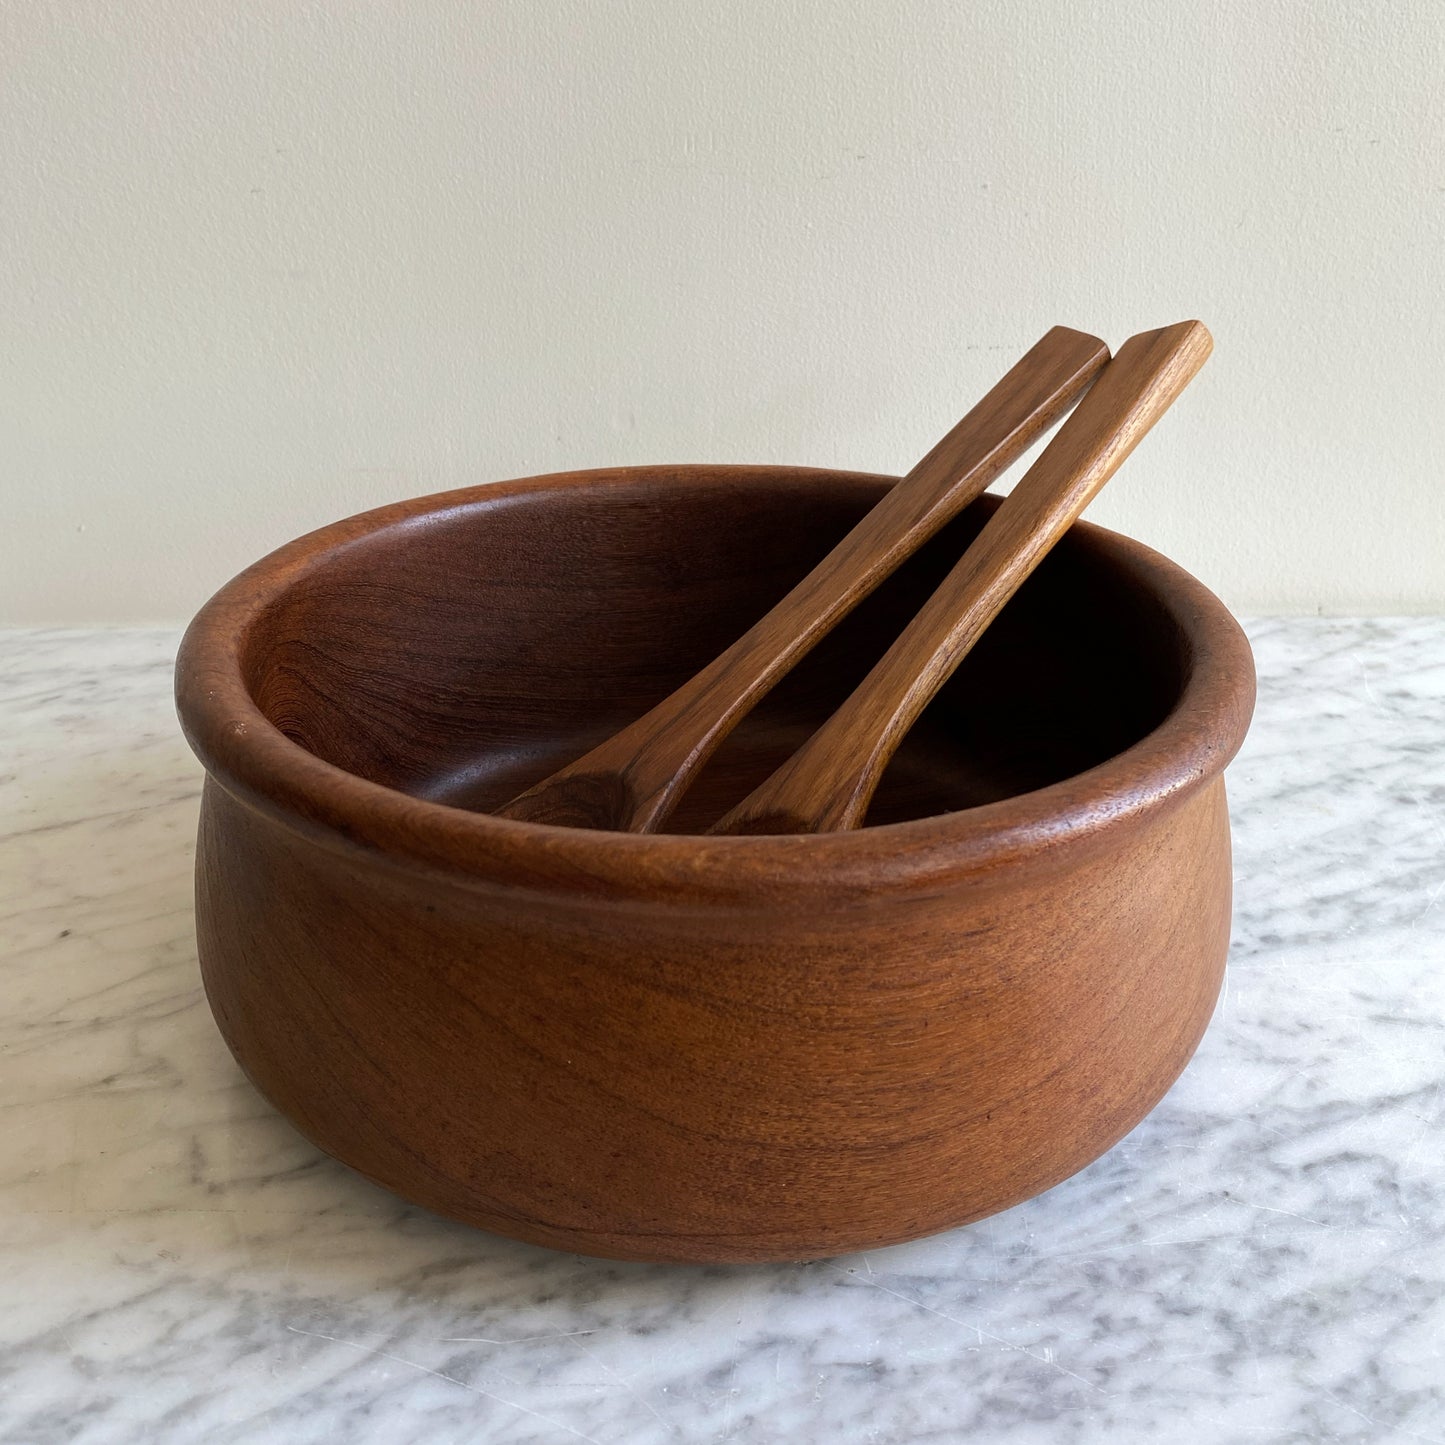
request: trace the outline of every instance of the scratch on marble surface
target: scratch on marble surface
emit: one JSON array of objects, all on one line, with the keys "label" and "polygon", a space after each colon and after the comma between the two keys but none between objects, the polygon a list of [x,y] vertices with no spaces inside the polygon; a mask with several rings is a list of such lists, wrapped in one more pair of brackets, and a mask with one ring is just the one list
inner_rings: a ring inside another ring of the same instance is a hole
[{"label": "scratch on marble surface", "polygon": [[593,1445],[602,1445],[597,1440],[561,1422],[533,1410],[519,1403],[494,1394],[447,1374],[382,1349],[337,1337],[288,1325],[287,1329],[297,1334],[327,1341],[398,1364],[457,1386],[473,1394],[499,1403]]},{"label": "scratch on marble surface", "polygon": [[966,1321],[888,1287],[875,1279],[862,1278],[852,1273],[853,1278],[866,1287],[880,1290],[916,1308],[948,1321],[974,1333],[980,1343],[986,1339],[1006,1350],[1016,1351],[1036,1360],[1100,1393],[1104,1393],[1100,1386],[1062,1365],[1053,1358],[1052,1350],[1047,1347],[1043,1353],[1032,1351],[1025,1346],[1014,1344],[985,1330],[975,1322]]},{"label": "scratch on marble surface", "polygon": [[444,1337],[441,1343],[481,1343],[501,1346],[523,1344],[558,1339],[572,1339],[597,1333],[593,1330],[578,1330],[526,1336],[509,1339],[494,1339],[482,1336],[458,1337]]},{"label": "scratch on marble surface", "polygon": [[1333,1227],[1330,1222],[1292,1211],[1255,1203],[1240,1198],[1237,1202],[1251,1209],[1296,1219],[1326,1228]]},{"label": "scratch on marble surface", "polygon": [[573,1332],[565,1337],[571,1340],[575,1347],[601,1368],[620,1386],[657,1420],[667,1426],[671,1424],[644,1395],[633,1386],[630,1380],[622,1375],[581,1342],[579,1335],[595,1333],[590,1331],[584,1332]]}]

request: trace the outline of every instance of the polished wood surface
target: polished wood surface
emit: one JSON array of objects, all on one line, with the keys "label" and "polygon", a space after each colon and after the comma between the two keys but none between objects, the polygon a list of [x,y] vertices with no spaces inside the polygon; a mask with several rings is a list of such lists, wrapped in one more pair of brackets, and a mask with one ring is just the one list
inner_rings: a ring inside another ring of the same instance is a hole
[{"label": "polished wood surface", "polygon": [[860,827],[885,768],[918,716],[1004,606],[1199,370],[1212,350],[1212,339],[1203,324],[1192,321],[1131,337],[938,589],[854,693],[794,755],[711,830],[727,834],[813,832]]},{"label": "polished wood surface", "polygon": [[1218,990],[1229,928],[1230,868],[1222,769],[1242,739],[1253,699],[1248,645],[1217,599],[1167,560],[1084,522],[1071,529],[926,709],[884,774],[864,828],[817,835],[713,838],[701,832],[757,785],[840,705],[925,601],[999,504],[983,497],[908,561],[751,711],[698,776],[666,833],[633,834],[515,822],[486,812],[644,714],[769,611],[886,492],[887,479],[786,469],[697,467],[572,474],[419,499],[329,527],[259,562],[210,601],[188,631],[176,668],[179,712],[207,772],[197,865],[197,931],[205,986],[223,1036],[259,1089],[318,1145],[404,1197],[477,1226],[552,1246],[623,1258],[683,1261],[795,1260],[869,1248],[948,1228],[1028,1198],[1099,1155],[1152,1108],[1194,1049]]},{"label": "polished wood surface", "polygon": [[711,662],[660,703],[618,733],[497,810],[501,816],[537,822],[644,832],[662,828],[684,791],[733,727],[820,638],[1032,445],[1076,401],[1108,359],[1108,348],[1097,338],[1056,326],[776,605]]}]

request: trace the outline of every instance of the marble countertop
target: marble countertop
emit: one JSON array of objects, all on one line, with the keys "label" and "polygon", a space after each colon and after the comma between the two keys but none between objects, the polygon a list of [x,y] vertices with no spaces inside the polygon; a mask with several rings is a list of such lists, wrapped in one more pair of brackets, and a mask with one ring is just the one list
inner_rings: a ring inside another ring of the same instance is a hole
[{"label": "marble countertop", "polygon": [[20,1445],[263,1441],[398,1445],[717,1442],[1445,1441],[1445,620],[1307,620],[1252,625],[1262,686],[1254,731],[1229,775],[1236,832],[1236,928],[1228,980],[1212,1027],[1184,1076],[1153,1115],[1103,1159],[1041,1197],[981,1224],[907,1246],[817,1264],[713,1269],[633,1266],[557,1254],[480,1234],[403,1205],[310,1148],[248,1088],[215,1032],[200,989],[192,935],[191,873],[199,775],[172,718],[172,631],[0,633],[0,1200],[0,1440]]}]

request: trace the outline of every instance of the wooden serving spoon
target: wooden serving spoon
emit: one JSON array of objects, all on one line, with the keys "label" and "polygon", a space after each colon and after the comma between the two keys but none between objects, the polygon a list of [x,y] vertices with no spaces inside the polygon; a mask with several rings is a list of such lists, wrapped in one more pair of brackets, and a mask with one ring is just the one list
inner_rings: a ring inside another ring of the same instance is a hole
[{"label": "wooden serving spoon", "polygon": [[689,782],[737,722],[822,637],[906,559],[979,494],[1070,408],[1108,360],[1108,349],[1098,338],[1056,326],[929,452],[789,594],[718,657],[656,707],[586,754],[495,811],[502,817],[550,824],[639,832],[655,831],[665,822]]},{"label": "wooden serving spoon", "polygon": [[792,757],[708,831],[717,834],[818,833],[859,827],[886,765],[911,726],[995,616],[1199,370],[1212,350],[1212,337],[1200,322],[1190,321],[1130,338],[1106,367],[1096,384],[993,516],[946,579],[850,697]]}]

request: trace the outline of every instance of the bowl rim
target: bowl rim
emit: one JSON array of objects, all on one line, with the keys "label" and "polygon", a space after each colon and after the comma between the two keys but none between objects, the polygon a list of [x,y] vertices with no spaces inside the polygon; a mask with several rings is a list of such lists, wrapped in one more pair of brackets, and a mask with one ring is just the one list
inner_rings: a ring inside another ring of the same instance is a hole
[{"label": "bowl rim", "polygon": [[1130,747],[1086,771],[1042,788],[963,811],[837,833],[724,837],[606,832],[510,820],[407,794],[339,768],[296,744],[265,717],[246,687],[240,663],[251,628],[285,591],[340,552],[383,531],[430,526],[461,510],[568,487],[627,487],[660,479],[721,482],[736,488],[794,486],[871,494],[899,479],[875,473],[789,466],[696,464],[592,469],[537,475],[430,494],[362,512],[299,537],[257,561],[221,588],[200,610],[183,636],[176,662],[176,705],[186,737],[212,779],[237,799],[292,830],[337,851],[365,854],[475,888],[521,889],[597,902],[662,901],[728,905],[867,901],[881,893],[917,895],[1057,856],[1060,846],[1102,843],[1122,825],[1180,804],[1218,776],[1242,743],[1253,710],[1255,683],[1250,643],[1220,600],[1182,568],[1139,542],[1090,523],[1075,523],[1081,539],[1142,580],[1176,624],[1192,655],[1183,688],[1165,719]]}]

